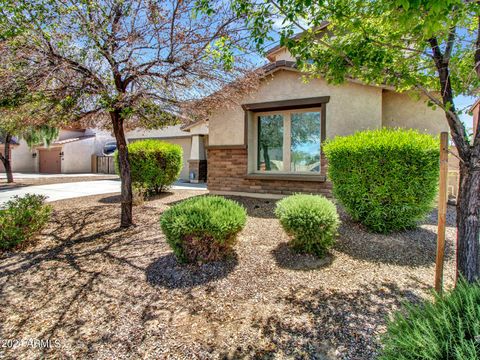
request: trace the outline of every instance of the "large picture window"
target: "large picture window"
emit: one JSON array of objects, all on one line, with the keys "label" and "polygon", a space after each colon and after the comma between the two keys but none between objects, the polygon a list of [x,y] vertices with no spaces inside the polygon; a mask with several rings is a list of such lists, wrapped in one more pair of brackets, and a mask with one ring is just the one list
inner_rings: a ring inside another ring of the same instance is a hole
[{"label": "large picture window", "polygon": [[321,143],[321,111],[319,107],[314,109],[294,110],[282,111],[266,113],[257,113],[255,117],[257,129],[256,145],[257,149],[256,164],[256,172],[300,173],[319,174],[321,169],[320,163]]}]

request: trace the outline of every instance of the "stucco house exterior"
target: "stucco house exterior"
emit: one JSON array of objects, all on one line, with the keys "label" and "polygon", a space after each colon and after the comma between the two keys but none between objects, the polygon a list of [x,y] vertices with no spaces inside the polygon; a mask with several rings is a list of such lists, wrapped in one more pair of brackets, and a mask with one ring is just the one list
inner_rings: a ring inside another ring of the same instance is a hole
[{"label": "stucco house exterior", "polygon": [[[49,147],[39,146],[30,149],[25,141],[21,139],[17,140],[11,146],[12,168],[14,172],[59,174],[80,173],[88,173],[96,171],[92,161],[97,156],[102,157],[105,144],[116,141],[109,131],[97,129],[84,129],[62,128],[59,132],[59,137]],[[180,145],[183,150],[183,167],[179,179],[185,181],[199,182],[206,181],[207,172],[206,159],[206,145],[208,141],[208,127],[204,120],[187,125],[178,125],[156,130],[137,129],[126,133],[128,142],[144,139],[158,139]],[[4,172],[3,164],[0,164],[0,172]]]},{"label": "stucco house exterior", "polygon": [[264,68],[264,75],[257,90],[242,97],[238,106],[217,109],[209,116],[208,171],[208,188],[214,194],[255,194],[259,196],[278,196],[299,192],[329,194],[332,186],[326,179],[327,163],[322,150],[322,142],[338,135],[348,135],[361,130],[388,127],[414,128],[427,133],[438,134],[449,129],[442,110],[431,110],[423,100],[416,101],[407,94],[398,93],[387,87],[366,85],[354,80],[349,81],[339,86],[331,85],[321,79],[304,82],[301,74],[295,67],[295,61],[285,48],[277,47],[268,53],[269,62]]},{"label": "stucco house exterior", "polygon": [[156,139],[179,145],[183,148],[183,166],[180,174],[179,179],[183,181],[189,181],[194,183],[207,181],[207,168],[206,147],[208,144],[208,123],[204,120],[186,125],[181,125],[169,126],[161,129],[155,130],[136,129],[126,133],[127,141],[131,142],[144,139]]},{"label": "stucco house exterior", "polygon": [[[96,153],[100,153],[104,143],[111,135],[91,129],[60,128],[58,138],[48,147],[41,145],[30,148],[23,139],[19,139],[11,147],[11,157],[12,169],[14,172],[37,173],[87,173],[91,172],[91,156]],[[3,165],[0,165],[0,171],[5,172]]]}]

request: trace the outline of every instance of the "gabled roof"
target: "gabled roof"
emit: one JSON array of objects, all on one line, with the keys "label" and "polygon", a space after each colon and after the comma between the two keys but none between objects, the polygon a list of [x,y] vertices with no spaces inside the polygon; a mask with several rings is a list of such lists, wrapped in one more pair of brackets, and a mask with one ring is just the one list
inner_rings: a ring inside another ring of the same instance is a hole
[{"label": "gabled roof", "polygon": [[469,111],[472,112],[473,112],[476,107],[479,106],[480,106],[480,98],[478,98],[473,104],[470,108]]},{"label": "gabled roof", "polygon": [[[266,52],[266,56],[268,60],[273,61],[275,53],[276,53],[284,49],[286,47],[281,45],[277,45]],[[314,28],[313,31],[317,31],[325,29],[329,24],[329,22],[327,21],[323,21],[320,25]],[[291,37],[294,41],[300,38],[304,35],[305,31],[303,31]]]},{"label": "gabled roof", "polygon": [[202,119],[195,121],[191,121],[190,123],[184,124],[181,128],[181,130],[186,131],[188,131],[196,126],[209,122],[207,121],[209,120]]},{"label": "gabled roof", "polygon": [[71,138],[66,139],[62,140],[58,140],[52,143],[52,145],[62,145],[73,142],[84,140],[89,138],[93,138],[97,135],[85,135],[87,136],[82,136]]},{"label": "gabled roof", "polygon": [[267,64],[262,67],[262,69],[266,75],[275,71],[282,68],[291,69],[297,69],[296,62],[292,61],[283,60],[279,60],[279,61],[272,62]]}]

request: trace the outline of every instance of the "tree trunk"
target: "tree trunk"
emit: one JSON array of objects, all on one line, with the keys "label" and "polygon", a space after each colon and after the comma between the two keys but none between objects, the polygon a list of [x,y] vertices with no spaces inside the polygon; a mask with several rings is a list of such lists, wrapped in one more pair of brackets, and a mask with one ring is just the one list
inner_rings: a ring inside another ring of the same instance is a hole
[{"label": "tree trunk", "polygon": [[468,282],[472,282],[480,278],[480,168],[474,164],[480,161],[472,156],[472,159],[469,164],[460,163],[460,182],[457,206],[457,263],[458,269],[457,273],[465,278]]},{"label": "tree trunk", "polygon": [[5,138],[4,151],[4,155],[0,154],[0,159],[2,162],[4,166],[7,178],[7,183],[13,183],[13,176],[11,164],[11,144],[12,135],[10,134],[6,134]]},{"label": "tree trunk", "polygon": [[133,225],[132,209],[133,199],[131,174],[128,156],[128,150],[123,125],[123,119],[119,110],[115,110],[110,112],[113,128],[117,144],[119,169],[121,182],[121,227],[129,227]]}]

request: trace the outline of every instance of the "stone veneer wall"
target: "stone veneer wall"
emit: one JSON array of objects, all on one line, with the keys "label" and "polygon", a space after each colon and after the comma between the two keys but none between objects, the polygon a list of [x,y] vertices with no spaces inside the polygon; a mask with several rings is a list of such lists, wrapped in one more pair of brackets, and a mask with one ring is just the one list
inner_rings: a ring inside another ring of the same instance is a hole
[{"label": "stone veneer wall", "polygon": [[[327,196],[331,196],[331,183],[327,181],[315,181],[281,180],[245,179],[247,172],[247,148],[208,148],[208,187],[209,191],[241,192],[272,194],[287,195],[298,192],[321,194]],[[326,174],[326,160],[322,154],[322,174]]]}]

